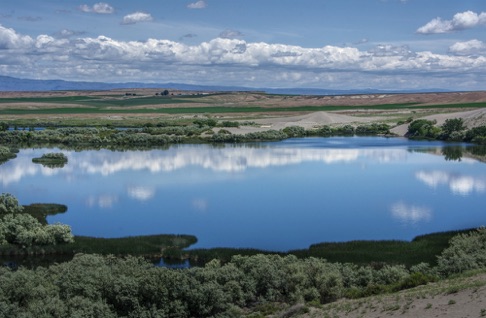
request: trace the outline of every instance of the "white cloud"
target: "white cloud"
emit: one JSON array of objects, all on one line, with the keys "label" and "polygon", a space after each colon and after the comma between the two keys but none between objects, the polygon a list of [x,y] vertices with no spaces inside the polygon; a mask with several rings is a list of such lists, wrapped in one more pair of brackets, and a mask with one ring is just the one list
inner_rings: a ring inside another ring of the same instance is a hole
[{"label": "white cloud", "polygon": [[79,6],[78,9],[83,12],[89,13],[106,14],[111,14],[115,12],[114,8],[112,6],[107,3],[101,2],[95,4],[91,7],[88,5],[84,4]]},{"label": "white cloud", "polygon": [[[95,78],[100,81],[132,81],[136,79],[145,81],[198,83],[252,86],[287,87],[369,88],[423,88],[431,85],[431,78],[435,88],[476,89],[484,88],[482,76],[486,71],[486,55],[481,51],[482,45],[479,41],[452,45],[449,54],[437,54],[427,51],[415,52],[406,46],[379,45],[366,51],[362,51],[355,47],[326,46],[318,48],[308,48],[292,45],[248,42],[241,39],[217,38],[210,41],[192,45],[186,43],[160,39],[149,39],[145,41],[121,41],[104,36],[93,37],[79,37],[67,30],[56,39],[46,35],[40,35],[35,39],[19,34],[14,30],[0,26],[0,72],[5,75],[21,77],[39,77],[47,79],[91,80]],[[134,23],[151,19],[150,14],[138,13],[126,17],[126,23]],[[467,48],[477,54],[469,56]]]},{"label": "white cloud", "polygon": [[192,9],[203,9],[207,7],[207,3],[203,0],[199,0],[199,1],[192,3],[188,4],[187,7],[187,8]]},{"label": "white cloud", "polygon": [[478,40],[477,39],[473,39],[473,40],[462,42],[458,42],[449,47],[449,51],[454,54],[459,55],[477,55],[486,54],[486,43]]},{"label": "white cloud", "polygon": [[22,49],[30,47],[34,42],[30,36],[26,36],[20,35],[14,30],[9,28],[4,27],[0,24],[0,50],[5,49]]},{"label": "white cloud", "polygon": [[151,15],[147,13],[141,12],[134,12],[136,13],[132,13],[125,16],[124,17],[122,21],[122,24],[126,25],[131,24],[135,24],[135,23],[152,21],[153,19]]},{"label": "white cloud", "polygon": [[428,34],[447,33],[472,28],[477,26],[486,24],[486,12],[476,13],[472,11],[467,11],[455,14],[451,20],[443,20],[439,17],[432,20],[425,25],[417,29],[417,33],[422,34]]},{"label": "white cloud", "polygon": [[432,211],[430,208],[422,206],[410,205],[406,204],[402,202],[397,202],[391,206],[392,216],[398,219],[403,222],[415,224],[421,222],[430,221],[432,217]]}]

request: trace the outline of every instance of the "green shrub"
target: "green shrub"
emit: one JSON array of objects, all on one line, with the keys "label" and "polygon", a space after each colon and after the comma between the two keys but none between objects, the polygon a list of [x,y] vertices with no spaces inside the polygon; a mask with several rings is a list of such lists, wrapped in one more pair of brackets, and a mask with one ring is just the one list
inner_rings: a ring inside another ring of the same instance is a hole
[{"label": "green shrub", "polygon": [[[442,139],[449,140],[454,140],[458,141],[462,140],[462,134],[462,133],[466,128],[462,119],[460,118],[457,118],[453,119],[446,119],[443,125],[441,125],[442,133],[441,135]],[[461,137],[460,139],[458,139],[460,135]]]},{"label": "green shrub", "polygon": [[355,130],[353,126],[349,125],[346,125],[342,126],[333,128],[333,135],[346,136],[352,136],[355,134]]},{"label": "green shrub", "polygon": [[290,127],[285,127],[282,131],[289,137],[302,137],[306,136],[306,132],[304,128],[299,126],[288,126]]},{"label": "green shrub", "polygon": [[239,127],[240,125],[240,123],[235,121],[224,121],[220,124],[224,127]]},{"label": "green shrub", "polygon": [[481,126],[479,127],[475,127],[467,131],[464,138],[464,141],[469,142],[481,143],[485,143],[483,142],[486,137],[486,126]]},{"label": "green shrub", "polygon": [[408,127],[408,131],[406,136],[413,138],[425,138],[434,139],[438,137],[441,133],[441,129],[435,126],[436,121],[432,121],[424,119],[419,119],[410,123]]},{"label": "green shrub", "polygon": [[442,274],[447,276],[451,274],[460,273],[469,270],[482,268],[486,268],[486,228],[481,228],[477,230],[469,233],[456,235],[450,241],[450,246],[444,250],[438,258],[438,271]]},{"label": "green shrub", "polygon": [[385,135],[390,133],[390,126],[386,124],[382,123],[371,123],[373,124],[363,125],[357,126],[355,130],[355,134],[358,135]]}]

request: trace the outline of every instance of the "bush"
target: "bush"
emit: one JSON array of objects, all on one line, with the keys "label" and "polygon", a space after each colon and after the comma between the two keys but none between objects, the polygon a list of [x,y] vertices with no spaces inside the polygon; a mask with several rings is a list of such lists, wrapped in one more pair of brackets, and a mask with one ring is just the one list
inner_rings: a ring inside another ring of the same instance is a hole
[{"label": "bush", "polygon": [[240,123],[235,121],[223,121],[222,124],[223,127],[239,127],[240,125]]},{"label": "bush", "polygon": [[381,134],[385,135],[390,133],[390,126],[386,124],[382,123],[381,124],[377,123],[371,123],[373,124],[363,125],[357,126],[355,130],[356,135],[377,135]]},{"label": "bush", "polygon": [[198,119],[193,121],[194,124],[200,127],[208,126],[211,127],[215,127],[217,124],[217,120],[210,118],[206,118],[204,119]]},{"label": "bush", "polygon": [[466,129],[466,128],[462,119],[460,118],[456,118],[454,119],[446,119],[443,125],[441,125],[442,132],[444,139],[450,139],[451,134],[461,132]]},{"label": "bush", "polygon": [[284,128],[282,131],[290,137],[304,137],[306,134],[306,132],[304,128],[299,126],[291,126]]},{"label": "bush", "polygon": [[408,129],[406,136],[413,138],[426,138],[435,139],[440,135],[441,129],[437,127],[435,127],[436,121],[432,121],[424,119],[418,119],[409,124]]},{"label": "bush", "polygon": [[345,125],[343,126],[334,128],[333,130],[333,134],[335,135],[346,136],[352,136],[355,134],[355,130],[353,126],[349,125]]},{"label": "bush", "polygon": [[454,237],[450,241],[450,246],[444,250],[438,258],[438,271],[443,275],[447,276],[451,274],[460,273],[469,270],[482,268],[486,268],[486,228],[481,228],[476,231],[464,234],[460,234]]},{"label": "bush", "polygon": [[486,137],[486,126],[482,126],[478,127],[475,127],[467,131],[465,135],[464,141],[468,142],[472,142],[481,143]]},{"label": "bush", "polygon": [[9,194],[2,194],[0,197],[0,245],[11,244],[23,247],[29,247],[35,245],[50,245],[68,243],[72,243],[74,239],[69,226],[60,224],[50,225],[43,225],[35,218],[29,214],[23,212],[23,207],[19,205],[17,199],[13,196]]}]

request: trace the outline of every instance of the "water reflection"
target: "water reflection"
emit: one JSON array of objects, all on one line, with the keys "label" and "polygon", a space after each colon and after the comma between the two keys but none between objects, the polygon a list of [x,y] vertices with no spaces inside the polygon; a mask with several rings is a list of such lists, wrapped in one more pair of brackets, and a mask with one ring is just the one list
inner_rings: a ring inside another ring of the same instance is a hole
[{"label": "water reflection", "polygon": [[448,186],[453,194],[466,195],[473,193],[473,192],[482,193],[486,192],[486,176],[477,176],[467,175],[445,171],[436,171],[438,170],[426,171],[421,170],[416,173],[416,178],[430,187],[434,189],[442,185]]},{"label": "water reflection", "polygon": [[463,155],[463,147],[459,146],[448,146],[450,147],[445,147],[442,149],[442,153],[444,156],[445,160],[450,161],[461,161],[461,159]]},{"label": "water reflection", "polygon": [[395,203],[391,207],[391,212],[393,217],[405,223],[415,224],[419,222],[426,222],[432,220],[432,211],[429,207],[412,205],[404,203],[400,201]]},{"label": "water reflection", "polygon": [[273,143],[235,145],[177,145],[164,150],[126,151],[62,151],[70,160],[63,169],[50,169],[30,162],[47,149],[22,149],[16,158],[0,166],[0,192],[12,192],[22,203],[53,202],[69,205],[69,213],[49,217],[47,221],[69,224],[76,235],[107,237],[166,233],[196,235],[199,241],[193,248],[222,247],[258,248],[276,250],[303,248],[317,242],[362,239],[410,239],[419,234],[478,226],[486,223],[484,208],[486,201],[486,165],[470,157],[464,149],[461,160],[443,160],[441,143],[415,142],[400,139],[362,138],[305,138]]},{"label": "water reflection", "polygon": [[141,201],[145,201],[151,199],[155,194],[155,190],[153,187],[143,186],[129,186],[127,190],[128,196],[138,200]]},{"label": "water reflection", "polygon": [[[69,158],[69,164],[63,169],[55,170],[30,164],[29,157],[34,156],[34,151],[22,150],[18,159],[13,161],[3,169],[0,166],[0,178],[4,185],[19,181],[25,177],[40,174],[47,176],[61,173],[71,176],[82,174],[96,174],[104,176],[108,176],[125,171],[138,171],[145,170],[153,173],[168,172],[185,169],[190,166],[194,166],[219,172],[242,172],[251,168],[265,168],[278,166],[297,165],[307,162],[319,162],[327,164],[348,163],[354,162],[360,159],[383,163],[394,162],[404,160],[409,152],[405,149],[324,149],[255,147],[243,146],[236,147],[212,148],[204,144],[203,146],[186,146],[174,147],[165,151],[142,151],[114,152],[105,150],[80,152],[64,152]],[[135,197],[143,198],[153,196],[153,190],[134,187],[128,191]]]}]

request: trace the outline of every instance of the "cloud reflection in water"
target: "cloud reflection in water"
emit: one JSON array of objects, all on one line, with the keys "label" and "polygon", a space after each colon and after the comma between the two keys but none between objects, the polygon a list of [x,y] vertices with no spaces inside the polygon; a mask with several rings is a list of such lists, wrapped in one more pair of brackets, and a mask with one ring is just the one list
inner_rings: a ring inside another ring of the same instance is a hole
[{"label": "cloud reflection in water", "polygon": [[426,222],[432,220],[432,211],[430,208],[422,206],[410,205],[404,203],[400,201],[395,203],[391,207],[391,212],[393,217],[405,223],[409,223],[414,224],[421,222]]},{"label": "cloud reflection in water", "polygon": [[439,171],[435,170],[433,171],[418,171],[415,176],[419,180],[426,184],[428,186],[434,189],[441,185],[449,186],[450,189],[453,194],[462,195],[468,195],[474,192],[482,193],[486,192],[486,181],[484,178],[472,176],[454,174],[449,172],[443,171]]}]

